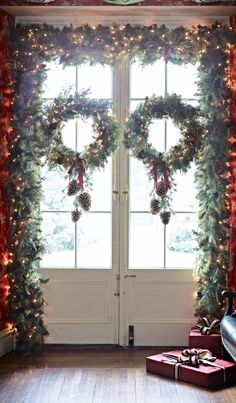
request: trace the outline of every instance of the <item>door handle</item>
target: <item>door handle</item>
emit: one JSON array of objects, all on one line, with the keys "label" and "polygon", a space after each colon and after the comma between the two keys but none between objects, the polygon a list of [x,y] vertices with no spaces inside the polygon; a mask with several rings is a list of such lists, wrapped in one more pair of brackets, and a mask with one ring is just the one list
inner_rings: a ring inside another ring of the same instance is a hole
[{"label": "door handle", "polygon": [[124,278],[136,278],[136,275],[132,274],[133,275],[125,275]]}]

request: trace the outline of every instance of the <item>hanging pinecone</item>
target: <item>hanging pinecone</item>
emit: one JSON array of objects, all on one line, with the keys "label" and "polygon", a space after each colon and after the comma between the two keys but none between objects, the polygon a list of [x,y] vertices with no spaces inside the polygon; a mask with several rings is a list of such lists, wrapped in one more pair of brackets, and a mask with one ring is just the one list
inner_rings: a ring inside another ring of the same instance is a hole
[{"label": "hanging pinecone", "polygon": [[161,197],[165,196],[165,195],[167,191],[167,189],[164,181],[160,181],[157,185],[156,191],[157,195]]},{"label": "hanging pinecone", "polygon": [[72,196],[76,194],[76,192],[77,194],[80,188],[78,183],[75,179],[69,182],[69,183],[67,192],[68,196]]},{"label": "hanging pinecone", "polygon": [[155,215],[159,213],[160,209],[159,200],[154,198],[153,198],[150,203],[150,210],[153,215]]},{"label": "hanging pinecone", "polygon": [[85,192],[81,193],[78,197],[78,199],[77,199],[80,206],[83,210],[88,211],[89,211],[89,210],[91,206],[91,197],[89,193]]},{"label": "hanging pinecone", "polygon": [[162,211],[160,214],[160,216],[161,220],[164,225],[168,224],[171,216],[171,213],[168,211]]},{"label": "hanging pinecone", "polygon": [[78,221],[80,219],[82,212],[76,209],[77,210],[72,211],[71,214],[71,218],[74,223]]}]

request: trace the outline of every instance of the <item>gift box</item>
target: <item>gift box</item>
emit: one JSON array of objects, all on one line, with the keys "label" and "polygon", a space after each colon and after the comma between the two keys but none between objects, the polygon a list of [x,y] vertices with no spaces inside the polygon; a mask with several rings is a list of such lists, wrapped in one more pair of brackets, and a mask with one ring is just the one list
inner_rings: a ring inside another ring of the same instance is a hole
[{"label": "gift box", "polygon": [[169,358],[169,355],[180,356],[182,352],[178,350],[169,352],[168,353],[168,358],[165,353],[152,356],[146,358],[146,368],[147,372],[156,374],[193,384],[203,387],[214,389],[219,389],[228,386],[236,385],[236,363],[225,361],[217,358],[213,363],[205,364],[200,363],[199,367],[195,367],[188,365],[186,365]]},{"label": "gift box", "polygon": [[216,333],[208,334],[210,335],[203,334],[196,330],[192,329],[190,332],[189,337],[189,348],[196,348],[207,349],[211,351],[214,357],[221,358],[223,353],[223,349],[221,339],[221,335]]}]

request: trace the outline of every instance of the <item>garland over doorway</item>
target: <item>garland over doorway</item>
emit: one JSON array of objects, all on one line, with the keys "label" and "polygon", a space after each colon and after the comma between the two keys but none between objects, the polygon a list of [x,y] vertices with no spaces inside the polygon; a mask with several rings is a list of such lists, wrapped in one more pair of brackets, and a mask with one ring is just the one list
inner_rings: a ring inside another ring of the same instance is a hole
[{"label": "garland over doorway", "polygon": [[235,36],[230,28],[216,23],[211,27],[202,26],[186,29],[182,27],[171,30],[164,26],[158,27],[154,25],[149,27],[125,25],[117,26],[101,26],[93,27],[84,25],[77,28],[65,27],[61,29],[45,25],[17,26],[12,36],[15,68],[14,73],[13,133],[10,151],[9,166],[11,177],[8,186],[8,193],[11,215],[10,248],[11,260],[8,266],[11,289],[9,300],[9,317],[17,331],[17,350],[26,353],[39,350],[42,345],[44,336],[47,332],[43,322],[43,307],[45,303],[41,286],[42,280],[38,271],[38,260],[45,249],[41,237],[39,207],[41,184],[39,167],[43,152],[40,126],[43,116],[42,93],[42,85],[46,77],[46,62],[58,59],[63,66],[80,65],[85,63],[118,64],[125,58],[131,60],[138,59],[144,64],[152,63],[162,57],[167,61],[177,64],[199,63],[198,74],[200,113],[204,120],[207,135],[203,138],[200,152],[197,162],[197,178],[199,206],[199,225],[198,240],[199,244],[198,263],[199,284],[196,305],[196,315],[210,314],[221,318],[224,308],[221,292],[226,286],[229,263],[228,245],[230,234],[230,204],[229,200],[230,184],[229,162],[230,158],[228,141],[230,125],[229,107],[231,94],[229,76],[230,51],[235,42]]}]

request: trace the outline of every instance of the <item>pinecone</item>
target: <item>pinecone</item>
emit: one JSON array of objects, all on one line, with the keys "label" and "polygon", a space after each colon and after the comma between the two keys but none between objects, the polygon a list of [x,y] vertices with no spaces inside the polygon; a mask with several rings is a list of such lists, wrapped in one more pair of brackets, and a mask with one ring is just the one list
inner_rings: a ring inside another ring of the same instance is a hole
[{"label": "pinecone", "polygon": [[158,183],[157,186],[156,192],[158,196],[162,197],[165,196],[165,195],[167,191],[167,189],[164,181],[162,181]]},{"label": "pinecone", "polygon": [[71,218],[73,222],[76,222],[80,219],[82,212],[76,209],[77,210],[72,211],[71,214]]},{"label": "pinecone", "polygon": [[75,179],[69,182],[69,183],[67,192],[68,196],[72,196],[76,194],[76,192],[77,194],[80,188],[78,183]]},{"label": "pinecone", "polygon": [[153,198],[150,203],[150,210],[153,215],[154,215],[158,214],[160,210],[159,201],[158,199]]},{"label": "pinecone", "polygon": [[168,224],[171,216],[171,213],[168,211],[162,211],[160,214],[160,216],[161,220],[164,225]]},{"label": "pinecone", "polygon": [[89,193],[85,192],[81,193],[78,197],[78,201],[81,208],[86,211],[90,211],[89,210],[91,206],[91,197]]}]

